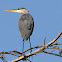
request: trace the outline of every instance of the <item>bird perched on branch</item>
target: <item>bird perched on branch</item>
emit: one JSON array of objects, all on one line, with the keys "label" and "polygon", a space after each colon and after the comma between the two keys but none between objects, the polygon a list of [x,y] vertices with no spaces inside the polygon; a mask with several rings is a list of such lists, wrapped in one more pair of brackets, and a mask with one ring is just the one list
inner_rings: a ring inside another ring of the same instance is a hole
[{"label": "bird perched on branch", "polygon": [[[24,50],[24,39],[26,42],[29,38],[30,45],[30,49],[31,47],[30,37],[33,31],[34,26],[34,22],[33,18],[29,13],[27,9],[23,8],[19,8],[15,10],[4,10],[6,11],[13,12],[22,13],[22,16],[21,14],[18,21],[19,27],[19,31],[23,39],[23,52]],[[32,50],[31,49],[31,51],[32,51]]]}]

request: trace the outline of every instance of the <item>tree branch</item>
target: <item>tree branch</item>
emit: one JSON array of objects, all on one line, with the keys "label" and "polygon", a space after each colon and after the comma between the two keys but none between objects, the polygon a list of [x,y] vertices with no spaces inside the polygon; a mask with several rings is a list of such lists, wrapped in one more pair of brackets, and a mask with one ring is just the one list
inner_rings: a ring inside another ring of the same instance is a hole
[{"label": "tree branch", "polygon": [[53,40],[47,44],[43,46],[39,49],[30,53],[26,54],[27,55],[22,55],[22,56],[14,60],[10,61],[11,62],[16,62],[27,58],[38,53],[44,52],[44,50],[50,46],[52,44],[57,41],[57,39],[61,36],[62,32],[62,31],[61,31],[54,40]]}]

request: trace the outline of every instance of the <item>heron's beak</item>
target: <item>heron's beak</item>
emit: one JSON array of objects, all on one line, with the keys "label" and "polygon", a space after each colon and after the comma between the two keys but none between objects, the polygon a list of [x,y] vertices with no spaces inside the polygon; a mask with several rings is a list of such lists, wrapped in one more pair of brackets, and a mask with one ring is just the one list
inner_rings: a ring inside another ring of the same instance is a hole
[{"label": "heron's beak", "polygon": [[6,10],[4,11],[12,12],[23,13],[23,11],[21,10]]}]

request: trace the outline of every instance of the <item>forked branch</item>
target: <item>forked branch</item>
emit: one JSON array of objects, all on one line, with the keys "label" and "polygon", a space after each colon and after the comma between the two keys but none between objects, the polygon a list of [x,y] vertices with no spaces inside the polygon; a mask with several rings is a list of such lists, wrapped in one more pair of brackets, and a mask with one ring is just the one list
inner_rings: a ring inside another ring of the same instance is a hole
[{"label": "forked branch", "polygon": [[[44,52],[45,53],[54,55],[62,57],[61,55],[62,51],[62,49],[58,48],[57,45],[61,45],[62,43],[55,43],[57,40],[57,38],[58,40],[62,33],[62,31],[57,35],[57,37],[53,39],[55,40],[53,40],[47,44],[45,46],[45,39],[44,41],[44,45],[43,46],[39,46],[33,47],[29,49],[28,49],[25,51],[21,53],[22,52],[15,51],[17,50],[12,51],[2,52],[0,52],[0,54],[9,54],[19,57],[16,59],[8,62],[16,62],[21,60],[25,60],[23,61],[27,60],[31,62],[29,59],[26,59],[29,57],[36,54]],[[60,52],[60,54],[58,54],[50,52],[45,51],[45,49],[58,49]],[[36,49],[34,48],[40,48],[32,52],[25,55],[23,53],[24,53],[32,49]],[[0,56],[1,59],[3,57],[1,56]],[[54,44],[53,45],[53,43],[54,43]],[[55,45],[57,46],[54,46]],[[4,60],[5,60],[5,59],[4,58]]]},{"label": "forked branch", "polygon": [[54,43],[54,41],[55,43],[60,36],[61,36],[62,32],[62,31],[57,35],[57,37],[53,39],[55,40],[53,40],[47,44],[43,46],[39,49],[30,53],[29,53],[18,58],[14,60],[13,60],[9,62],[14,62],[19,61],[23,59],[27,58],[38,53],[44,52],[44,50]]}]

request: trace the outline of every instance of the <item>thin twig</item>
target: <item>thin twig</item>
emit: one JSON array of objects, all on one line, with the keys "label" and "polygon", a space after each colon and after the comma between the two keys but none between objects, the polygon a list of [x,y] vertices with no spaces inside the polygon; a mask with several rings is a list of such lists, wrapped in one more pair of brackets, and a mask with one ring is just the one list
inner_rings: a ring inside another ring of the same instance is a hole
[{"label": "thin twig", "polygon": [[30,48],[22,52],[24,53],[32,49],[37,48],[41,48],[43,46],[37,46]]},{"label": "thin twig", "polygon": [[5,60],[5,57],[3,53],[2,55],[2,59],[4,62],[8,62]]},{"label": "thin twig", "polygon": [[62,30],[55,39],[50,42],[46,45],[47,47],[54,43],[56,40],[57,42],[57,39],[61,36],[62,32]]},{"label": "thin twig", "polygon": [[[17,51],[8,51],[6,52],[0,52],[0,54],[9,54],[14,55],[20,57],[21,54],[23,54]],[[15,54],[16,53],[18,54]]]},{"label": "thin twig", "polygon": [[43,51],[44,53],[51,54],[53,55],[62,57],[61,55],[49,52]]}]

